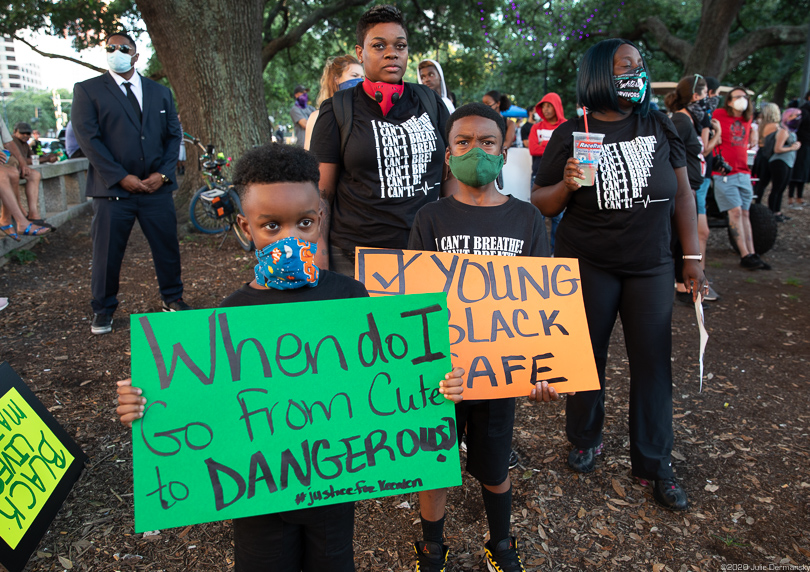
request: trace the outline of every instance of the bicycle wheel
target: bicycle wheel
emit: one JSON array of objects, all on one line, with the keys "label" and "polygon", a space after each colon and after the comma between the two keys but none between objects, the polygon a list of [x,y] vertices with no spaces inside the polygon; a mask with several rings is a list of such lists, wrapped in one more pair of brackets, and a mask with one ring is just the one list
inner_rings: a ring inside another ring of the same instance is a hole
[{"label": "bicycle wheel", "polygon": [[195,229],[202,233],[209,234],[219,234],[227,231],[229,227],[229,221],[225,218],[219,218],[213,213],[209,213],[205,201],[201,200],[202,193],[209,190],[207,186],[205,186],[196,191],[190,202],[189,211],[190,220]]},{"label": "bicycle wheel", "polygon": [[229,196],[235,207],[234,212],[228,217],[231,221],[231,228],[234,235],[242,248],[246,251],[252,251],[254,248],[254,244],[252,240],[250,240],[236,220],[236,214],[242,214],[241,203],[237,194],[234,190],[230,189],[229,192]]}]

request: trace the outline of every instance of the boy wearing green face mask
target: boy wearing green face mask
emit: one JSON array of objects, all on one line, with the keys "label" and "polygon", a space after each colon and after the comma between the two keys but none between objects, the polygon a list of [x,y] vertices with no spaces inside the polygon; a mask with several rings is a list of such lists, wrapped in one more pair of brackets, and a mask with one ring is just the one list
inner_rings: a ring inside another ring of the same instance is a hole
[{"label": "boy wearing green face mask", "polygon": [[[446,123],[448,147],[445,159],[458,182],[458,193],[428,204],[418,211],[409,238],[408,249],[471,254],[511,256],[550,256],[543,218],[537,207],[497,191],[494,183],[508,156],[503,146],[506,130],[504,119],[487,105],[473,103],[457,108]],[[491,400],[463,401],[456,405],[457,426],[460,434],[465,432],[467,445],[467,471],[480,482],[491,537],[484,548],[488,571],[515,572],[524,571],[510,529],[512,490],[508,471],[515,410],[515,398]],[[417,572],[443,572],[450,549],[443,543],[447,489],[419,492],[423,539],[414,545],[417,558]],[[530,399],[537,401],[553,401],[560,396],[543,381],[533,390]]]}]

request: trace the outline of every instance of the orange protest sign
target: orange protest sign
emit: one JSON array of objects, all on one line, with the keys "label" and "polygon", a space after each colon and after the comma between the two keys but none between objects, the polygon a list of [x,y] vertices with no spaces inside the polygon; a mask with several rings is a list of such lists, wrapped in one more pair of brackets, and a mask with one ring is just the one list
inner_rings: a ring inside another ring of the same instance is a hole
[{"label": "orange protest sign", "polygon": [[528,395],[536,382],[547,381],[562,393],[600,389],[582,298],[577,259],[489,256],[357,247],[356,252],[356,278],[364,284],[372,296],[443,292],[447,294],[453,363],[466,369],[465,399],[493,399]]}]

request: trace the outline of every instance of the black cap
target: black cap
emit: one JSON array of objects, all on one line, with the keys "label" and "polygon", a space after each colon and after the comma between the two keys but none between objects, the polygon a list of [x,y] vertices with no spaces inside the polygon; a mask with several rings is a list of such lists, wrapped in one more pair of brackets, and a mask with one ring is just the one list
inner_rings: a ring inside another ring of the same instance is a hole
[{"label": "black cap", "polygon": [[26,122],[18,122],[14,127],[14,131],[16,131],[20,133],[25,133],[29,134],[32,132],[32,128],[30,124]]},{"label": "black cap", "polygon": [[298,93],[304,93],[310,91],[306,87],[302,85],[297,85],[299,86],[296,86],[293,92],[293,96],[294,95]]}]

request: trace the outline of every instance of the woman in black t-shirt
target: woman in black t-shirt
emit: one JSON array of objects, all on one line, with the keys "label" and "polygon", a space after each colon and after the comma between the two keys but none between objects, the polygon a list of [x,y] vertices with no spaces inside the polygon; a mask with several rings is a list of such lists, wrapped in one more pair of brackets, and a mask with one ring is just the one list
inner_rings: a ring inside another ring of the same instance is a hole
[{"label": "woman in black t-shirt", "polygon": [[396,7],[381,5],[368,10],[358,21],[356,55],[364,66],[365,78],[363,83],[335,95],[322,104],[311,142],[311,150],[320,162],[322,203],[328,211],[319,243],[316,265],[354,276],[354,252],[356,245],[406,249],[415,213],[427,203],[453,193],[455,180],[446,171],[444,128],[449,112],[437,94],[425,86],[402,82],[408,59],[407,33],[401,12]]},{"label": "woman in black t-shirt", "polygon": [[673,442],[672,413],[671,334],[673,266],[670,248],[672,216],[685,251],[684,279],[695,295],[704,289],[705,281],[699,262],[695,204],[687,177],[684,147],[671,121],[663,114],[649,109],[647,66],[635,46],[626,40],[612,39],[595,44],[583,57],[577,81],[577,99],[588,110],[589,131],[605,134],[602,154],[593,186],[582,187],[575,179],[583,179],[585,174],[572,154],[574,131],[586,131],[583,119],[570,120],[555,130],[544,153],[531,198],[545,216],[553,216],[567,208],[556,237],[555,256],[579,259],[583,298],[601,389],[567,397],[566,428],[569,441],[574,445],[567,462],[575,470],[588,473],[594,469],[594,457],[601,452],[604,417],[605,370],[610,337],[617,315],[621,314],[630,368],[630,439],[632,474],[642,480],[652,482],[655,501],[669,509],[684,510],[688,505],[686,494],[674,478],[670,459]]},{"label": "woman in black t-shirt", "polygon": [[[701,136],[702,123],[708,109],[707,84],[702,76],[696,74],[682,78],[678,83],[675,90],[669,93],[665,99],[666,106],[672,113],[671,119],[679,135],[685,146],[686,154],[687,172],[691,189],[696,195],[704,184],[707,167],[705,157],[704,142]],[[676,287],[676,296],[680,301],[691,305],[692,297],[683,284],[683,250],[677,238],[673,242],[673,255],[675,267]],[[703,214],[698,203],[698,234],[701,256],[700,267],[705,270],[706,246],[709,234],[709,228],[705,208],[705,196]],[[711,294],[707,299],[716,300],[717,295],[710,286]],[[720,137],[720,129],[717,129],[712,140],[716,142]]]}]

